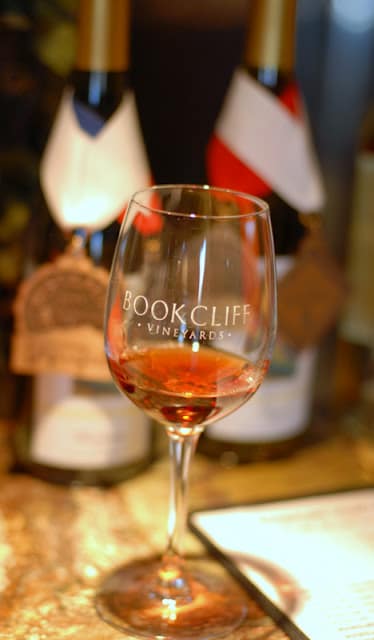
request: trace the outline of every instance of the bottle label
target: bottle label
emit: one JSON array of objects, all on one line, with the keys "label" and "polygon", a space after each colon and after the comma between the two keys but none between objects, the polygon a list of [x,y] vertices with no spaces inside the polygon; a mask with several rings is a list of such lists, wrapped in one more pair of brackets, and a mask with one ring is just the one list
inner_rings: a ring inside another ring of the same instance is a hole
[{"label": "bottle label", "polygon": [[[278,334],[269,372],[254,396],[231,416],[206,427],[206,435],[216,440],[252,443],[259,442],[272,442],[279,441],[296,436],[305,429],[309,417],[312,400],[312,387],[317,351],[314,347],[297,350],[291,347]],[[295,260],[292,256],[277,257],[277,274],[280,282],[294,271]]]},{"label": "bottle label", "polygon": [[[318,166],[309,134],[309,129],[304,111],[299,115],[292,114],[279,99],[253,79],[243,69],[236,69],[215,127],[215,135],[225,148],[226,147],[274,191],[295,209],[304,212],[320,210],[324,202],[324,191]],[[213,148],[209,160],[212,168],[217,163],[221,163],[222,159],[214,157]],[[225,165],[225,171],[229,172],[230,168]],[[260,185],[257,193],[261,194]]]},{"label": "bottle label", "polygon": [[96,230],[104,228],[114,221],[123,209],[133,192],[151,184],[151,174],[139,123],[134,94],[130,91],[126,92],[120,106],[95,136],[89,135],[81,126],[74,107],[72,89],[65,89],[42,159],[40,174],[42,187],[51,212],[58,225],[64,228],[77,228],[82,227]]},{"label": "bottle label", "polygon": [[87,385],[81,389],[77,388],[74,379],[67,375],[37,375],[34,381],[34,409],[31,448],[31,457],[35,462],[63,468],[98,469],[114,466],[134,463],[144,458],[150,452],[150,426],[145,414],[114,389],[113,384],[103,385],[101,389]]},{"label": "bottle label", "polygon": [[312,386],[316,357],[316,349],[305,349],[289,358],[287,363],[283,362],[283,373],[276,375],[270,371],[254,396],[244,406],[240,408],[232,415],[207,427],[207,436],[219,440],[251,443],[260,442],[274,442],[297,436],[306,428],[310,412],[312,400]]}]

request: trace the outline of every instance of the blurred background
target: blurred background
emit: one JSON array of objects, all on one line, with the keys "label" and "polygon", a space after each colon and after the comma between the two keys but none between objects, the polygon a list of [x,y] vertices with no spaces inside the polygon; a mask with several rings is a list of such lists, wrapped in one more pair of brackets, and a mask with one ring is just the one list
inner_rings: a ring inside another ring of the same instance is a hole
[{"label": "blurred background", "polygon": [[[240,61],[247,20],[248,0],[180,0],[174,4],[166,0],[132,0],[131,42],[132,80],[136,95],[139,115],[155,182],[205,182],[205,150],[233,70]],[[27,263],[31,255],[43,259],[48,238],[38,195],[38,163],[74,60],[77,4],[74,0],[0,0],[0,263],[2,354],[2,372],[7,370],[9,322],[9,303],[21,278],[31,266]],[[369,0],[298,0],[296,62],[297,74],[307,106],[327,193],[327,201],[324,213],[327,236],[336,258],[344,267],[347,252],[349,228],[352,220],[354,171],[360,129],[374,97],[374,2]],[[4,372],[2,416],[10,412],[12,392]],[[342,379],[340,394],[344,396],[346,383]]]},{"label": "blurred background", "polygon": [[[205,148],[232,72],[241,57],[248,10],[248,0],[186,0],[171,4],[166,0],[137,0],[132,2],[132,74],[146,143],[156,181],[203,181]],[[307,103],[328,194],[326,217],[332,241],[339,255],[344,254],[345,232],[351,204],[352,171],[359,126],[374,94],[374,6],[372,0],[298,0],[296,71]],[[1,148],[20,145],[38,151],[42,148],[65,82],[74,60],[76,2],[72,0],[0,0],[0,10],[2,19],[0,88],[1,94]]]}]

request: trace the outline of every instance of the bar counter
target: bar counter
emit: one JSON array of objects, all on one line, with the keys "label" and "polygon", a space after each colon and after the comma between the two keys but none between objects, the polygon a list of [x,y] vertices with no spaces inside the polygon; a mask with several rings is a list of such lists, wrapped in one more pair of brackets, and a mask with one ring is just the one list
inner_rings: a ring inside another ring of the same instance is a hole
[{"label": "bar counter", "polygon": [[[165,543],[168,500],[169,472],[167,459],[163,457],[141,474],[113,488],[67,487],[48,484],[29,476],[9,473],[10,457],[7,447],[7,431],[4,425],[0,431],[1,496],[0,501],[0,640],[119,640],[127,636],[104,623],[97,616],[93,602],[94,592],[104,573],[113,567],[132,559],[161,551]],[[336,489],[367,486],[373,482],[373,454],[363,441],[353,440],[347,435],[336,433],[328,439],[310,445],[289,459],[225,468],[212,459],[197,455],[192,465],[190,496],[190,509],[224,504],[289,496]],[[245,640],[249,638],[267,638],[273,640],[286,640],[287,636],[266,616],[255,602],[249,599],[249,618],[241,627],[230,635],[230,640]],[[188,532],[186,539],[186,552],[193,554],[205,553],[205,549],[192,533]]]}]

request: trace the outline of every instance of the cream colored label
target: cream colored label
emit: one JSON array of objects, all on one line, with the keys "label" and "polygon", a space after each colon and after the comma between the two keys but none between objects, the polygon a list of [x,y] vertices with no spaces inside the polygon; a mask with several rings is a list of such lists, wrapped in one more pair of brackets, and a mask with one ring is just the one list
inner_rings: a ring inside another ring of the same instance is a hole
[{"label": "cream colored label", "polygon": [[324,202],[324,190],[305,120],[292,115],[281,104],[279,100],[255,81],[245,72],[239,69],[235,73],[216,125],[216,134],[235,155],[264,180],[285,200],[296,209],[303,212],[320,210]]},{"label": "cream colored label", "polygon": [[281,376],[267,376],[254,396],[245,404],[231,415],[207,427],[207,435],[221,441],[254,442],[271,442],[292,437],[302,432],[307,423],[311,407],[312,397],[312,385],[316,355],[316,349],[302,350],[297,356],[294,365],[294,370],[292,374]]},{"label": "cream colored label", "polygon": [[31,455],[35,462],[63,468],[97,469],[124,464],[130,464],[140,460],[148,454],[150,447],[150,428],[147,416],[120,394],[111,384],[107,384],[105,392],[100,392],[95,389],[89,395],[76,390],[73,379],[68,376],[56,375],[42,375],[36,377],[34,392],[34,420]]},{"label": "cream colored label", "polygon": [[[316,348],[310,348],[296,352],[292,350],[289,355],[285,352],[290,361],[284,363],[284,372],[278,374],[269,372],[254,396],[245,404],[229,416],[211,425],[206,428],[207,435],[215,439],[225,441],[250,442],[271,442],[296,436],[303,431],[307,423],[310,412],[312,400],[312,388],[317,352]],[[287,256],[277,258],[277,276],[280,281],[294,266],[294,258]],[[276,348],[272,361],[277,359]],[[282,355],[285,350],[281,349]]]}]

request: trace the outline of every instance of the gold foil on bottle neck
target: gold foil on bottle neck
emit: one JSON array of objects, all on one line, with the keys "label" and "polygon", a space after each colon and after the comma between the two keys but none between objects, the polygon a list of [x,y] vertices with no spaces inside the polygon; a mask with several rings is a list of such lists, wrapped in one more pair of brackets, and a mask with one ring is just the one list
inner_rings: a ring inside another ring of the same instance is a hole
[{"label": "gold foil on bottle neck", "polygon": [[129,56],[130,0],[80,0],[78,15],[78,31],[77,52],[75,64],[75,68],[82,71],[123,71],[129,68]]},{"label": "gold foil on bottle neck", "polygon": [[260,68],[272,68],[287,72],[293,70],[294,63],[296,9],[296,0],[251,0],[250,7],[248,32],[244,54],[244,61],[250,66]]}]

